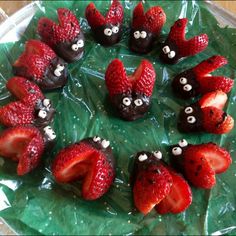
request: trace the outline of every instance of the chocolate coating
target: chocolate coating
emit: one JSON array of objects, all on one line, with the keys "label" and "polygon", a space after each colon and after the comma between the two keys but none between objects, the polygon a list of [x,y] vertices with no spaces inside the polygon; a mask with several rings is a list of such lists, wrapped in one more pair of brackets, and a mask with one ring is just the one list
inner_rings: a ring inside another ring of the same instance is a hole
[{"label": "chocolate coating", "polygon": [[[190,69],[191,70],[187,70],[179,74],[173,79],[172,84],[172,88],[175,94],[180,97],[184,99],[187,99],[199,95],[199,90],[200,86],[197,80],[196,79],[195,73]],[[192,89],[188,91],[184,90],[184,86],[187,85],[191,85],[192,87]],[[181,84],[180,79],[181,78],[186,78],[187,80],[188,81],[184,84]]]},{"label": "chocolate coating", "polygon": [[72,41],[68,41],[62,42],[57,44],[54,49],[55,49],[56,53],[67,62],[70,63],[81,59],[84,53],[84,46],[80,48],[79,47],[77,51],[72,50],[72,45],[77,43],[79,40],[83,40],[83,42],[85,42],[85,38],[83,33],[81,30],[80,32]]},{"label": "chocolate coating", "polygon": [[[195,103],[188,106],[184,107],[184,109],[180,111],[179,117],[178,120],[178,128],[180,132],[186,132],[184,133],[195,132],[199,132],[203,131],[203,114],[201,108],[198,103]],[[190,123],[186,120],[191,116],[192,116],[197,120],[193,123]],[[193,112],[187,114],[185,110],[187,107],[191,107],[193,110]]]},{"label": "chocolate coating", "polygon": [[[111,46],[119,42],[121,38],[122,34],[122,30],[121,25],[106,24],[102,26],[101,27],[93,28],[92,29],[95,40],[99,43],[104,46]],[[104,33],[105,29],[110,29],[112,33],[111,34],[110,36],[105,35]],[[111,30],[115,28],[113,27],[118,27],[119,29],[120,30],[116,33],[115,33]]]},{"label": "chocolate coating", "polygon": [[[142,94],[134,93],[125,93],[121,94],[115,95],[110,98],[111,100],[111,102],[115,107],[121,118],[128,121],[132,121],[137,119],[141,117],[148,111],[150,104],[150,97],[148,97]],[[130,101],[130,105],[125,105],[122,101],[126,98]],[[134,103],[139,99],[142,101],[142,105],[138,106]]]},{"label": "chocolate coating", "polygon": [[[144,28],[132,28],[130,34],[130,39],[129,41],[130,49],[135,52],[145,54],[151,51],[155,40],[155,35],[151,32]],[[142,33],[140,32],[144,32],[143,31],[147,33],[146,37],[145,38],[139,37],[137,40],[134,36],[134,33],[137,32]]]}]

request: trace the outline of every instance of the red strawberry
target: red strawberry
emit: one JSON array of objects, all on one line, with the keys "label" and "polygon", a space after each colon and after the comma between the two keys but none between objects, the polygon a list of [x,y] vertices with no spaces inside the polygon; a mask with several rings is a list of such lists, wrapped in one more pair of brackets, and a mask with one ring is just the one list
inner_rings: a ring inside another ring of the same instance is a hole
[{"label": "red strawberry", "polygon": [[192,202],[192,194],[190,186],[188,184],[184,178],[179,174],[169,168],[168,167],[169,172],[171,175],[173,182],[170,192],[155,208],[159,214],[173,213],[174,214],[180,213],[184,211],[189,207]]},{"label": "red strawberry", "polygon": [[44,96],[38,86],[32,82],[22,77],[14,77],[7,81],[6,88],[16,97],[20,100],[22,100],[26,105],[35,106],[36,101],[44,99]]},{"label": "red strawberry", "polygon": [[118,23],[121,24],[123,20],[124,15],[123,8],[122,4],[118,1],[120,0],[113,0],[108,12],[107,12],[105,20],[106,20],[106,23],[114,24],[114,25]]},{"label": "red strawberry", "polygon": [[135,28],[140,28],[138,27],[143,26],[143,24],[146,18],[145,19],[144,8],[142,2],[139,2],[135,8],[134,7],[133,16],[132,27]]},{"label": "red strawberry", "polygon": [[2,157],[9,158],[15,161],[18,161],[17,172],[18,175],[22,175],[26,174],[36,168],[39,163],[44,150],[44,141],[42,136],[39,130],[33,127],[27,126],[19,126],[7,129],[0,134],[0,154]]},{"label": "red strawberry", "polygon": [[67,147],[60,151],[57,155],[53,163],[52,168],[52,172],[57,182],[65,183],[70,182],[76,180],[82,180],[83,183],[82,188],[82,195],[84,199],[89,200],[94,200],[100,197],[107,192],[113,181],[115,176],[114,169],[114,164],[113,157],[111,152],[111,148],[107,146],[109,142],[98,137],[94,137],[94,139],[89,138]]}]

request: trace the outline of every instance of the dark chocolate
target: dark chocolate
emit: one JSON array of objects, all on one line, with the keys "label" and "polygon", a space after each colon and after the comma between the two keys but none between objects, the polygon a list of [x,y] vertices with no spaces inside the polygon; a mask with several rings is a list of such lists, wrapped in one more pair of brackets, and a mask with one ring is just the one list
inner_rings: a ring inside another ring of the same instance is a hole
[{"label": "dark chocolate", "polygon": [[[181,98],[186,99],[199,95],[199,93],[200,85],[196,79],[195,73],[190,69],[191,70],[187,70],[179,74],[173,79],[172,84],[172,88],[174,92],[177,96]],[[187,91],[183,87],[187,85],[191,85],[191,90]],[[187,80],[186,83],[181,83],[181,78],[185,78]]]},{"label": "dark chocolate", "polygon": [[[150,97],[148,97],[142,94],[134,93],[125,93],[121,94],[115,95],[110,98],[111,100],[111,102],[114,106],[122,119],[129,121],[132,121],[142,117],[148,110],[150,105]],[[125,105],[123,102],[125,98],[130,101],[130,105]],[[138,106],[134,103],[139,99],[142,103],[142,105]]]},{"label": "dark chocolate", "polygon": [[[131,50],[138,53],[145,54],[151,51],[156,38],[154,34],[146,29],[144,28],[132,28],[130,34],[130,38],[129,42],[130,48]],[[135,31],[136,32],[139,32],[140,35],[143,31],[147,33],[146,38],[139,37],[137,40],[134,36]]]},{"label": "dark chocolate", "polygon": [[[199,104],[197,103],[193,103],[195,104],[192,104],[183,108],[180,112],[178,120],[178,128],[180,132],[183,132],[187,133],[192,132],[199,132],[203,131],[203,113]],[[190,123],[186,120],[191,116],[193,117],[197,120],[193,123]],[[190,106],[193,110],[193,112],[187,114],[186,112],[186,108],[189,108]]]},{"label": "dark chocolate", "polygon": [[[121,38],[122,34],[122,29],[121,25],[106,24],[104,25],[99,27],[93,28],[92,29],[95,40],[99,43],[104,46],[111,46],[119,42]],[[110,36],[105,35],[105,32],[104,34],[105,29],[111,30],[111,31],[110,30],[111,34]],[[119,29],[120,30],[116,33],[112,31],[113,28],[114,30],[114,27],[118,27]]]},{"label": "dark chocolate", "polygon": [[85,38],[83,33],[81,30],[80,32],[76,37],[74,40],[70,41],[67,40],[67,41],[59,43],[54,47],[55,52],[62,58],[67,62],[70,63],[81,59],[84,53],[84,46],[80,48],[79,47],[77,51],[72,50],[72,45],[77,44],[77,43],[79,40],[83,40],[83,42],[85,42]]}]

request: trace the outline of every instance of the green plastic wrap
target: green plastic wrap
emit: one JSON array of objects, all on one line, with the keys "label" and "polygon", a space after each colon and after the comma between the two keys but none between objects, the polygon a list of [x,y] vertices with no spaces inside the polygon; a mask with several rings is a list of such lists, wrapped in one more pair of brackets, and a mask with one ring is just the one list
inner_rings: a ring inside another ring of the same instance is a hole
[{"label": "green plastic wrap", "polygon": [[[187,32],[189,37],[202,33],[207,33],[210,39],[208,48],[203,52],[176,65],[165,65],[160,63],[158,56],[160,49],[160,44],[156,45],[154,50],[147,55],[141,56],[130,52],[128,48],[129,26],[133,10],[138,1],[127,1],[122,1],[125,11],[124,32],[121,42],[111,48],[105,48],[95,42],[84,17],[84,12],[89,1],[46,1],[41,3],[29,26],[19,42],[0,45],[0,106],[8,103],[12,98],[5,88],[6,80],[12,76],[11,64],[15,61],[23,50],[25,41],[32,38],[39,38],[35,31],[39,17],[46,16],[56,20],[56,8],[61,7],[66,7],[73,10],[79,18],[86,37],[85,55],[81,61],[69,65],[70,76],[68,84],[64,88],[45,93],[47,97],[51,99],[57,111],[53,125],[58,137],[55,147],[43,156],[42,164],[30,174],[20,177],[16,175],[16,163],[0,158],[0,214],[15,231],[20,234],[101,235],[116,234],[177,235],[200,235],[216,233],[226,234],[236,234],[236,192],[235,129],[227,135],[197,134],[180,134],[176,128],[176,120],[181,107],[192,102],[178,99],[171,93],[171,80],[176,74],[197,64],[203,60],[215,54],[219,54],[228,58],[229,64],[218,70],[217,74],[235,78],[236,60],[236,29],[226,28],[220,28],[215,18],[208,10],[204,2],[190,1],[146,1],[145,8],[155,5],[159,5],[166,11],[167,19],[161,38],[165,38],[171,26],[180,17],[189,17]],[[204,190],[193,188],[193,203],[184,213],[176,215],[169,214],[162,216],[158,215],[154,210],[145,217],[135,210],[132,199],[132,191],[129,181],[132,168],[132,155],[141,150],[151,151],[159,149],[163,152],[164,160],[168,161],[168,146],[178,142],[183,137],[190,143],[196,144],[213,141],[229,150],[233,159],[232,167],[225,173],[217,176],[217,185],[211,190]],[[117,161],[116,178],[114,183],[107,194],[97,201],[85,201],[81,199],[78,183],[63,186],[55,183],[50,170],[50,165],[57,152],[62,148],[86,137],[98,135],[111,141],[111,145]],[[124,121],[116,117],[111,106],[108,101],[108,94],[104,81],[104,74],[107,66],[115,57],[122,60],[129,73],[133,72],[143,58],[150,60],[154,65],[157,75],[157,79],[154,90],[151,108],[144,118],[131,122]],[[236,119],[236,97],[234,88],[229,95],[229,99],[225,110]],[[96,1],[97,8],[103,11],[108,9],[111,1]]]}]

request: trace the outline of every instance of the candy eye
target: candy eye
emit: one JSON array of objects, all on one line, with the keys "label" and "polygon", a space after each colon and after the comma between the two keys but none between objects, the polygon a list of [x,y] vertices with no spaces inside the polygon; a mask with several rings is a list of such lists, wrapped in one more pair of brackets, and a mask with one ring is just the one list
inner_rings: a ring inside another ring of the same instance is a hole
[{"label": "candy eye", "polygon": [[139,31],[135,31],[134,33],[134,37],[135,39],[139,39],[140,37],[141,36]]},{"label": "candy eye", "polygon": [[182,149],[179,147],[174,147],[172,150],[172,154],[176,156],[183,154],[182,153]]},{"label": "candy eye", "polygon": [[58,68],[54,70],[54,74],[56,77],[60,77],[61,76],[61,72]]},{"label": "candy eye", "polygon": [[124,97],[126,98],[123,98],[122,103],[126,106],[130,106],[131,102],[131,101],[128,97]]},{"label": "candy eye", "polygon": [[191,124],[195,123],[196,122],[196,118],[193,116],[188,116],[187,118],[187,122]]},{"label": "candy eye", "polygon": [[147,33],[145,31],[141,31],[140,37],[144,39],[147,37]]},{"label": "candy eye", "polygon": [[101,144],[103,148],[107,148],[110,144],[110,142],[109,141],[104,139]]},{"label": "candy eye", "polygon": [[141,163],[142,162],[148,159],[148,156],[145,154],[140,154],[142,155],[139,155],[138,159]]},{"label": "candy eye", "polygon": [[119,32],[119,27],[115,26],[112,28],[112,32],[115,33],[115,34]]},{"label": "candy eye", "polygon": [[176,54],[175,51],[170,51],[168,54],[168,58],[172,59],[173,58],[174,58]]},{"label": "candy eye", "polygon": [[154,152],[153,153],[153,154],[156,158],[160,160],[161,158],[162,160],[162,153],[160,151],[156,151]]},{"label": "candy eye", "polygon": [[79,47],[79,45],[75,44],[74,43],[71,47],[72,50],[74,51],[78,51]]},{"label": "candy eye", "polygon": [[81,39],[77,42],[78,48],[80,48],[84,47],[84,41]]},{"label": "candy eye", "polygon": [[179,144],[180,147],[185,147],[189,144],[188,143],[185,139],[181,139],[183,140],[180,140],[178,144]]},{"label": "candy eye", "polygon": [[184,91],[191,91],[192,90],[192,86],[188,84],[186,84],[183,88]]},{"label": "candy eye", "polygon": [[184,111],[185,111],[186,114],[191,114],[193,112],[193,108],[191,107],[186,107]]},{"label": "candy eye", "polygon": [[134,103],[136,106],[140,106],[143,105],[143,101],[140,99],[136,99],[134,102]]},{"label": "candy eye", "polygon": [[51,103],[50,99],[44,99],[43,102],[43,106],[46,107],[51,107]]},{"label": "candy eye", "polygon": [[169,46],[164,46],[162,49],[162,51],[165,53],[163,54],[167,54],[171,51],[170,50]]},{"label": "candy eye", "polygon": [[40,110],[38,114],[38,118],[39,117],[43,119],[45,119],[47,115],[47,112],[43,110]]},{"label": "candy eye", "polygon": [[94,142],[98,142],[102,139],[98,136],[94,136],[93,139]]},{"label": "candy eye", "polygon": [[55,139],[56,137],[56,135],[52,128],[49,126],[48,126],[44,128],[44,131],[47,136],[48,140],[51,141]]},{"label": "candy eye", "polygon": [[181,82],[179,83],[183,85],[187,83],[187,79],[185,77],[181,77],[179,81]]},{"label": "candy eye", "polygon": [[112,34],[112,30],[108,28],[107,27],[104,31],[104,34],[107,36],[111,36]]}]

